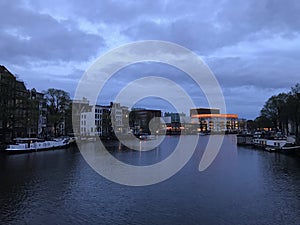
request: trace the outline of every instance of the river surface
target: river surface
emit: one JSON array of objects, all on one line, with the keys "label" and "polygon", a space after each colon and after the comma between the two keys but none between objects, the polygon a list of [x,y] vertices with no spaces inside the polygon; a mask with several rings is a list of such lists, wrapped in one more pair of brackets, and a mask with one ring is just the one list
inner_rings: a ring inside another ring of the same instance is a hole
[{"label": "river surface", "polygon": [[[77,147],[71,147],[67,149],[14,155],[0,154],[0,224],[210,224],[234,225],[241,224],[281,224],[300,224],[300,158],[295,156],[289,156],[277,154],[236,146],[236,137],[229,135],[225,138],[221,149],[213,163],[204,172],[199,172],[198,167],[209,136],[200,137],[196,151],[186,165],[175,175],[163,182],[151,186],[134,187],[117,184],[104,178],[94,171],[83,158]],[[122,161],[136,165],[149,165],[167,158],[172,152],[178,141],[178,136],[167,136],[160,146],[152,151],[142,152],[130,150],[123,146],[117,141],[107,143],[110,153]]]}]

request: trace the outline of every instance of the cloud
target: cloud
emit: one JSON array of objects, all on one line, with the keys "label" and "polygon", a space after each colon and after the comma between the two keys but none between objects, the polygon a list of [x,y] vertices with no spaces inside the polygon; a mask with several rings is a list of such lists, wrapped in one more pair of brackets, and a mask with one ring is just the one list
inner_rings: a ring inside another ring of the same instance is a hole
[{"label": "cloud", "polygon": [[[217,77],[222,87],[229,108],[240,112],[246,116],[253,117],[257,115],[266,98],[279,91],[287,90],[299,81],[300,31],[300,19],[299,21],[300,2],[296,0],[277,1],[269,0],[251,0],[241,1],[219,0],[207,1],[159,0],[155,1],[79,0],[71,3],[65,0],[15,0],[15,1],[0,1],[1,20],[0,29],[0,61],[14,73],[20,74],[22,79],[41,88],[50,80],[52,85],[59,87],[66,87],[67,91],[74,93],[75,87],[82,71],[86,70],[96,57],[111,49],[128,42],[149,39],[156,39],[174,42],[190,49],[201,56],[205,60]],[[160,74],[173,79],[184,86],[192,94],[198,94],[192,81],[185,79],[178,71],[155,65],[153,69],[143,66],[123,71],[126,75],[133,71],[135,75],[131,75],[129,80],[144,75]],[[118,87],[109,86],[111,91],[105,96],[113,96],[128,80],[120,76],[117,83]],[[235,106],[245,102],[242,112]]]},{"label": "cloud", "polygon": [[105,43],[102,37],[97,35],[87,34],[79,30],[75,22],[66,20],[58,21],[50,15],[37,12],[21,7],[21,5],[9,3],[10,2],[1,1],[0,6],[1,10],[0,39],[0,58],[3,61],[12,61],[16,64],[29,64],[38,61],[63,61],[67,62],[71,61],[78,62],[86,60],[97,53],[99,48]]}]

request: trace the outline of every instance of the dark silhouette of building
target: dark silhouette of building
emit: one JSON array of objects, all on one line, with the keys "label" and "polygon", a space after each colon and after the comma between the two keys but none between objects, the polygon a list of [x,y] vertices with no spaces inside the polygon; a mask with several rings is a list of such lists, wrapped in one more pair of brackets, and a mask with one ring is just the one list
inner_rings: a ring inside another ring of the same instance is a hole
[{"label": "dark silhouette of building", "polygon": [[44,99],[42,93],[38,93],[34,88],[30,91],[26,89],[24,82],[17,80],[16,77],[3,66],[0,66],[0,135],[0,142],[4,143],[10,141],[16,137],[37,137],[41,134],[46,123],[45,118],[45,113],[46,107]]},{"label": "dark silhouette of building", "polygon": [[182,130],[185,125],[184,121],[181,121],[181,117],[186,117],[186,114],[184,113],[173,113],[167,112],[164,115],[165,120],[166,118],[166,134],[170,135],[174,134],[178,134],[178,135],[182,133]]},{"label": "dark silhouette of building", "polygon": [[15,97],[16,77],[7,70],[4,66],[0,65],[0,142],[5,142],[11,140],[12,136],[13,136],[13,132],[15,117]]},{"label": "dark silhouette of building", "polygon": [[146,133],[150,134],[151,132],[149,126],[150,121],[154,118],[156,118],[158,127],[157,126],[157,130],[159,130],[159,119],[161,116],[161,110],[140,109],[137,109],[133,108],[129,115],[129,121],[130,127],[132,130],[134,134],[145,133]]},{"label": "dark silhouette of building", "polygon": [[195,115],[204,114],[220,114],[220,110],[219,109],[207,108],[194,108],[190,109],[190,115],[191,117]]},{"label": "dark silhouette of building", "polygon": [[29,129],[29,124],[33,122],[34,118],[31,118],[29,114],[30,101],[29,98],[29,93],[26,88],[24,82],[16,80],[15,89],[15,103],[14,124],[14,128],[13,137],[26,137],[28,133]]},{"label": "dark silhouette of building", "polygon": [[46,100],[44,98],[44,94],[42,93],[37,92],[36,89],[33,89],[29,91],[29,98],[27,110],[27,114],[29,119],[27,127],[27,133],[29,137],[41,137],[41,138],[45,136],[45,130],[47,126],[47,122],[46,118],[47,110]]}]

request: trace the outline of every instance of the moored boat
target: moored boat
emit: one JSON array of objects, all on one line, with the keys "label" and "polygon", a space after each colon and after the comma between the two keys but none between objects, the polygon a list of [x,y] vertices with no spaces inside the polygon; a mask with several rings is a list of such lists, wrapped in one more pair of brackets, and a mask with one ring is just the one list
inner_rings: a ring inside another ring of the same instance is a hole
[{"label": "moored boat", "polygon": [[10,153],[20,153],[25,152],[40,151],[65,147],[69,145],[69,138],[57,138],[50,141],[46,141],[36,138],[16,138],[15,140],[14,138],[15,144],[8,145],[6,149],[5,148],[5,152]]},{"label": "moored boat", "polygon": [[300,151],[300,146],[298,145],[293,144],[295,143],[287,143],[279,149],[279,151],[280,153],[289,154],[299,153]]},{"label": "moored boat", "polygon": [[263,148],[264,150],[267,144],[267,139],[261,138],[254,138],[252,143],[253,143],[254,146],[258,148]]},{"label": "moored boat", "polygon": [[156,136],[154,135],[150,135],[146,133],[140,133],[140,135],[136,136],[141,140],[155,140],[156,138]]},{"label": "moored boat", "polygon": [[267,140],[266,143],[265,150],[268,151],[272,152],[277,151],[283,148],[287,143],[287,141],[285,140],[279,140],[276,139],[272,140]]},{"label": "moored boat", "polygon": [[237,137],[237,144],[240,145],[252,145],[253,143],[253,135],[251,134],[238,134]]}]

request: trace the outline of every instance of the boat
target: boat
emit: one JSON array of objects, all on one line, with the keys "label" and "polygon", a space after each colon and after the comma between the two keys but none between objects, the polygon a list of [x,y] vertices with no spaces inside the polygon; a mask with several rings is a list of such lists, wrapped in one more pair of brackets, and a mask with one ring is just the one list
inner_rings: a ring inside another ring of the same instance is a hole
[{"label": "boat", "polygon": [[267,140],[269,139],[259,138],[254,138],[252,142],[254,146],[255,147],[265,149],[265,148],[267,144]]},{"label": "boat", "polygon": [[75,137],[70,137],[69,142],[69,144],[75,144],[77,140],[77,138]]},{"label": "boat", "polygon": [[156,136],[154,135],[150,135],[147,133],[140,133],[137,137],[141,140],[155,140],[156,138]]},{"label": "boat", "polygon": [[295,145],[295,143],[287,143],[279,149],[280,154],[281,153],[288,154],[298,153],[297,152],[299,153],[300,151],[300,147],[299,145]]},{"label": "boat", "polygon": [[275,139],[271,140],[267,139],[266,142],[265,150],[271,152],[279,151],[281,149],[287,144],[287,140],[279,139]]},{"label": "boat", "polygon": [[237,145],[252,145],[253,143],[253,135],[251,134],[246,133],[244,134],[238,134],[237,137]]},{"label": "boat", "polygon": [[255,132],[253,135],[249,134],[238,134],[237,137],[237,145],[252,145],[256,148],[258,148],[271,152],[277,152],[287,154],[291,154],[296,153],[300,154],[300,146],[296,144],[296,137],[294,136],[286,136],[279,132],[275,133],[277,134],[269,135],[262,132]]},{"label": "boat", "polygon": [[27,152],[40,151],[66,147],[69,145],[69,139],[70,138],[66,137],[64,138],[57,138],[49,141],[45,141],[41,139],[35,138],[18,138],[14,139],[15,144],[8,145],[6,149],[5,148],[5,152],[10,153],[18,153]]}]

